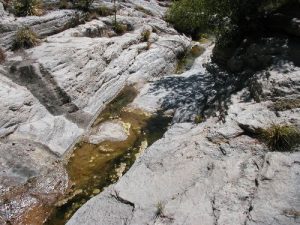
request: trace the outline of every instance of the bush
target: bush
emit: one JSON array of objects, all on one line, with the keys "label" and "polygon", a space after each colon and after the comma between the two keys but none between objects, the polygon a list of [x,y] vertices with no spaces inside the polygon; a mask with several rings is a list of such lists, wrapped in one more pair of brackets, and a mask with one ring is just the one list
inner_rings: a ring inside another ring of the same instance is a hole
[{"label": "bush", "polygon": [[72,8],[71,5],[71,3],[67,0],[60,0],[59,3],[59,8],[62,9],[67,9]]},{"label": "bush", "polygon": [[281,99],[283,100],[278,100],[270,107],[274,110],[277,111],[281,111],[290,110],[296,108],[300,108],[300,99]]},{"label": "bush", "polygon": [[116,33],[116,34],[120,35],[126,32],[127,30],[127,25],[124,25],[120,23],[116,22],[113,24],[113,29]]},{"label": "bush", "polygon": [[0,49],[0,63],[3,63],[5,61],[6,57],[4,50],[1,48]]},{"label": "bush", "polygon": [[37,45],[39,43],[39,39],[36,33],[32,31],[29,27],[23,27],[18,30],[15,36],[15,38],[13,44],[13,50],[19,49],[22,48],[30,48]]},{"label": "bush", "polygon": [[42,5],[40,0],[14,0],[13,2],[13,6],[14,14],[17,16],[29,16],[34,15],[39,16],[43,14]]},{"label": "bush", "polygon": [[87,11],[89,11],[91,6],[94,1],[95,0],[74,0],[73,2],[75,7],[82,10]]},{"label": "bush", "polygon": [[222,42],[224,42],[224,38],[229,39],[240,33],[250,33],[257,32],[257,28],[262,25],[261,20],[266,14],[271,12],[286,4],[293,2],[298,0],[180,0],[174,2],[167,14],[167,20],[174,25],[175,28],[180,31],[191,35],[196,38],[199,34],[199,32],[213,31],[219,40],[222,36]]},{"label": "bush", "polygon": [[150,30],[146,30],[142,32],[142,41],[144,42],[148,42],[151,34],[151,31]]},{"label": "bush", "polygon": [[272,151],[288,151],[292,150],[293,147],[299,144],[300,144],[300,133],[298,129],[292,126],[286,125],[277,125],[275,124],[270,127],[264,130],[261,130],[261,137],[262,139],[268,146]]},{"label": "bush", "polygon": [[109,8],[105,6],[100,6],[100,7],[96,9],[97,14],[100,16],[106,16],[113,15],[114,13],[114,9]]}]

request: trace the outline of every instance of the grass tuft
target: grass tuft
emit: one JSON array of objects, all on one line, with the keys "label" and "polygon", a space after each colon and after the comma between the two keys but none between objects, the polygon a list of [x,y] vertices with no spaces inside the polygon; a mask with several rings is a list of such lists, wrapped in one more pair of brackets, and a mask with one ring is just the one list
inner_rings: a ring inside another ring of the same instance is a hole
[{"label": "grass tuft", "polygon": [[142,41],[144,42],[148,42],[150,38],[151,32],[150,30],[146,30],[142,32]]},{"label": "grass tuft", "polygon": [[270,127],[266,129],[261,130],[260,134],[261,138],[267,145],[272,151],[291,151],[296,145],[300,144],[300,133],[298,129],[293,126],[287,125],[281,125],[275,124]]},{"label": "grass tuft", "polygon": [[124,34],[127,30],[127,26],[117,22],[113,23],[113,30],[114,30],[116,34],[120,35]]},{"label": "grass tuft", "polygon": [[194,119],[194,123],[199,124],[203,122],[204,122],[204,118],[200,115],[196,115]]},{"label": "grass tuft", "polygon": [[281,111],[290,110],[296,108],[300,108],[300,99],[282,99],[280,100],[276,100],[278,101],[274,102],[271,108],[275,111]]},{"label": "grass tuft", "polygon": [[163,206],[162,202],[158,202],[156,205],[156,212],[155,213],[156,217],[162,217],[164,214],[164,204]]},{"label": "grass tuft", "polygon": [[15,15],[18,16],[41,16],[43,13],[43,9],[42,4],[40,0],[14,0],[13,3],[13,10]]},{"label": "grass tuft", "polygon": [[36,33],[32,31],[29,27],[23,27],[19,29],[16,34],[15,37],[12,48],[15,50],[22,48],[30,48],[36,46],[40,41]]}]

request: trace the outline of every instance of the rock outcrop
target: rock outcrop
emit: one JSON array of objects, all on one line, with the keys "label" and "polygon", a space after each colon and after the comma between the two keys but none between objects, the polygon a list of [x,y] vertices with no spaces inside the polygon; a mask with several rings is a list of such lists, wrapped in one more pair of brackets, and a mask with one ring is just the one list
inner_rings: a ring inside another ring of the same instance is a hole
[{"label": "rock outcrop", "polygon": [[[198,125],[194,123],[175,123],[168,131],[163,138],[149,147],[130,169],[116,184],[109,187],[102,193],[92,199],[79,209],[67,225],[83,224],[95,224],[95,221],[101,221],[101,224],[176,224],[204,224],[210,225],[219,224],[225,225],[230,224],[260,224],[299,224],[299,163],[300,155],[298,146],[295,152],[273,152],[252,134],[260,128],[266,128],[275,123],[282,124],[292,124],[300,128],[300,110],[296,108],[275,113],[269,106],[273,104],[270,100],[259,103],[252,101],[248,102],[243,99],[249,90],[245,89],[232,96],[230,100],[231,104],[223,121],[216,117],[212,117]],[[264,91],[276,99],[278,89],[286,90],[286,86],[290,87],[289,91],[299,97],[299,76],[293,76],[295,71],[299,75],[299,68],[294,67],[294,71],[281,75],[277,72],[271,70],[269,79],[261,82]],[[147,87],[135,101],[134,106],[141,108],[145,105],[145,99],[151,103],[154,97],[151,88]],[[191,93],[186,95],[185,103],[191,101],[196,96]],[[290,93],[281,91],[280,98],[289,97]],[[158,99],[151,109],[161,106]],[[180,76],[185,77],[191,76],[190,71]],[[155,96],[162,99],[166,96],[162,94]],[[190,86],[195,82],[191,80]],[[161,92],[165,92],[162,87]]]},{"label": "rock outcrop", "polygon": [[[112,120],[90,129],[92,123],[105,106],[127,85],[133,86],[140,92],[128,108],[149,113],[163,113],[173,116],[173,123],[164,137],[145,150],[126,174],[80,208],[67,225],[87,224],[120,225],[166,224],[211,225],[293,225],[299,223],[300,201],[299,195],[300,179],[300,155],[298,146],[291,152],[272,152],[257,136],[257,132],[275,124],[288,124],[300,129],[300,97],[300,70],[297,57],[299,44],[292,38],[281,37],[277,39],[262,38],[260,43],[245,42],[245,48],[237,50],[228,65],[236,74],[227,73],[209,61],[214,46],[210,43],[194,43],[187,37],[178,33],[163,20],[168,1],[125,0],[119,3],[117,20],[123,32],[116,30],[112,16],[102,17],[93,15],[89,18],[83,13],[76,10],[49,10],[44,16],[17,18],[6,12],[0,3],[0,46],[8,52],[6,62],[0,65],[0,224],[42,224],[49,215],[53,205],[67,192],[70,185],[63,161],[79,138],[95,144],[105,141],[125,141],[128,135],[121,121]],[[39,45],[30,49],[11,52],[10,48],[17,28],[30,25],[42,39]],[[207,50],[195,60],[193,66],[181,74],[174,74],[178,58],[194,45]],[[108,1],[94,1],[93,7],[112,7],[112,3]],[[289,106],[280,103],[293,101]]]},{"label": "rock outcrop", "polygon": [[[258,132],[275,124],[288,124],[300,129],[300,111],[298,106],[275,109],[278,102],[299,101],[300,69],[293,61],[281,52],[270,52],[269,46],[265,46],[263,50],[272,60],[265,69],[254,74],[241,82],[240,77],[217,70],[212,70],[211,66],[204,68],[203,64],[209,62],[209,56],[213,46],[206,46],[207,51],[197,59],[190,70],[180,75],[169,75],[145,86],[130,106],[150,112],[163,111],[174,114],[173,123],[163,138],[151,145],[119,181],[86,203],[71,219],[67,224],[69,225],[101,223],[99,224],[189,224],[226,225],[230,224],[241,225],[265,225],[269,224],[286,225],[295,225],[300,222],[299,217],[300,202],[299,195],[300,175],[299,158],[299,145],[291,152],[273,152],[258,137]],[[261,62],[258,56],[256,63]]]},{"label": "rock outcrop", "polygon": [[[52,205],[67,191],[69,184],[68,178],[62,162],[67,152],[86,131],[102,109],[127,85],[139,83],[141,86],[148,81],[174,71],[177,56],[190,45],[190,39],[179,34],[162,19],[166,8],[155,2],[127,1],[119,4],[119,9],[117,19],[119,24],[125,29],[123,34],[117,34],[114,30],[112,16],[87,18],[87,15],[76,10],[48,10],[45,15],[39,17],[35,16],[15,18],[1,7],[0,38],[1,47],[7,50],[6,62],[0,66],[0,139],[2,155],[0,167],[1,192],[0,197],[1,202],[0,213],[1,220],[16,224],[20,223],[39,224],[48,216]],[[19,27],[30,26],[42,39],[40,45],[30,49],[13,52],[9,50]],[[95,1],[93,7],[113,7],[111,2]],[[102,133],[93,139],[97,142],[111,137],[104,137]],[[27,219],[35,216],[34,211],[39,215],[39,221],[34,221]],[[144,33],[147,31],[150,35],[145,40]],[[122,133],[124,139],[127,135]]]}]

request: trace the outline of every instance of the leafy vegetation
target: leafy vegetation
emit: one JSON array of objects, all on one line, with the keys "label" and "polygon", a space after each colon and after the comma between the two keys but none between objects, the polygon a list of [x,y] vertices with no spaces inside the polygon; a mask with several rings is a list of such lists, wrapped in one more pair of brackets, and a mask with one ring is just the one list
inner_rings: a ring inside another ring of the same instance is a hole
[{"label": "leafy vegetation", "polygon": [[91,6],[94,1],[95,0],[73,0],[73,3],[76,8],[86,11],[89,11]]},{"label": "leafy vegetation", "polygon": [[5,61],[6,57],[4,50],[1,48],[0,49],[0,63],[3,63]]},{"label": "leafy vegetation", "polygon": [[39,16],[43,14],[42,4],[40,0],[14,0],[13,3],[13,10],[15,15],[18,16],[30,16],[32,15]]},{"label": "leafy vegetation", "polygon": [[300,99],[281,99],[283,100],[278,100],[275,102],[274,103],[271,107],[273,110],[277,111],[281,111],[290,110],[296,108],[300,108]]},{"label": "leafy vegetation", "polygon": [[100,7],[96,9],[96,13],[97,12],[99,16],[107,16],[112,15],[114,14],[114,10],[105,6],[100,6]]},{"label": "leafy vegetation", "polygon": [[32,31],[29,27],[23,27],[19,29],[16,34],[15,37],[13,44],[13,48],[14,50],[22,48],[30,48],[37,45],[39,42],[40,41],[36,33]]},{"label": "leafy vegetation", "polygon": [[292,126],[286,125],[281,125],[275,124],[270,127],[266,129],[260,131],[261,135],[261,139],[265,142],[272,151],[288,151],[292,150],[294,146],[300,144],[300,133],[298,129]]},{"label": "leafy vegetation", "polygon": [[204,120],[203,116],[199,115],[196,115],[194,119],[194,123],[199,124],[203,122],[204,122]]},{"label": "leafy vegetation", "polygon": [[116,34],[120,35],[126,32],[127,28],[127,26],[118,22],[114,22],[116,23],[113,23],[113,29],[116,33]]},{"label": "leafy vegetation", "polygon": [[214,32],[219,40],[222,36],[222,42],[225,42],[224,38],[227,40],[241,34],[250,33],[257,30],[261,24],[260,21],[266,14],[271,12],[286,4],[297,0],[178,0],[173,3],[167,15],[167,20],[173,24],[174,24],[175,28],[182,32],[186,33],[198,38],[200,33],[207,32]]},{"label": "leafy vegetation", "polygon": [[142,32],[142,41],[144,42],[148,42],[151,34],[151,31],[150,30],[146,30]]}]

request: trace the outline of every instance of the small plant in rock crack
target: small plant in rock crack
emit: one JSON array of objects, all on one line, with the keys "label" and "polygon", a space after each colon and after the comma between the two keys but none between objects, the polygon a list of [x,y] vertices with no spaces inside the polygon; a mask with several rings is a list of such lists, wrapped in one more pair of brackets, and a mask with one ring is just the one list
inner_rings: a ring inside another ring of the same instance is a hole
[{"label": "small plant in rock crack", "polygon": [[106,7],[107,6],[101,6],[99,7],[95,10],[99,16],[103,16],[103,17],[107,16],[114,15],[114,9]]},{"label": "small plant in rock crack", "polygon": [[13,44],[12,49],[15,50],[22,48],[30,48],[37,45],[40,41],[36,33],[32,31],[29,27],[21,27],[17,32],[15,36]]},{"label": "small plant in rock crack", "polygon": [[13,11],[16,16],[33,16],[31,15],[39,16],[43,14],[43,9],[42,4],[40,0],[14,0],[13,3]]},{"label": "small plant in rock crack", "polygon": [[272,151],[291,151],[296,145],[300,144],[300,133],[298,129],[296,127],[288,125],[283,125],[273,124],[273,125],[266,129],[262,129],[260,132],[260,136],[261,138],[267,145]]},{"label": "small plant in rock crack", "polygon": [[203,122],[204,122],[204,118],[200,115],[196,115],[194,119],[194,123],[199,124]]},{"label": "small plant in rock crack", "polygon": [[126,32],[127,28],[127,26],[122,24],[118,22],[115,23],[114,21],[113,26],[113,30],[114,30],[116,34],[121,35]]},{"label": "small plant in rock crack", "polygon": [[4,62],[6,58],[6,55],[3,49],[1,47],[0,50],[0,64]]},{"label": "small plant in rock crack", "polygon": [[141,35],[142,37],[142,41],[144,42],[148,42],[150,38],[151,32],[150,30],[147,30],[143,31]]},{"label": "small plant in rock crack", "polygon": [[300,99],[280,99],[273,103],[271,107],[269,107],[275,111],[281,111],[290,110],[296,108],[300,108]]},{"label": "small plant in rock crack", "polygon": [[155,217],[163,217],[164,215],[164,206],[162,202],[158,202],[156,205],[156,208]]}]

